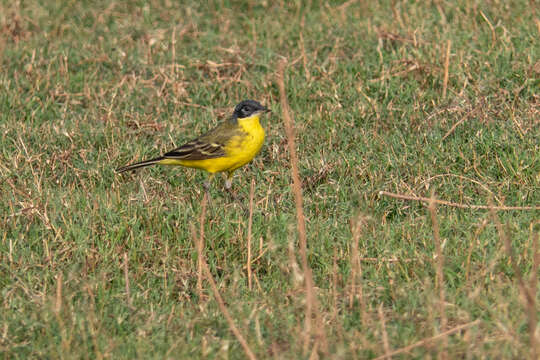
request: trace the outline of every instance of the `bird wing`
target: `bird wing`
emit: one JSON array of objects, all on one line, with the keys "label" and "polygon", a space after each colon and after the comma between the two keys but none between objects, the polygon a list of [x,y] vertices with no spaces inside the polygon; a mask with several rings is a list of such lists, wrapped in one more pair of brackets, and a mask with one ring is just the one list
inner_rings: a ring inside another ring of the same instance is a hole
[{"label": "bird wing", "polygon": [[236,121],[228,121],[223,123],[201,136],[175,149],[164,154],[163,157],[166,158],[184,160],[202,160],[222,157],[226,155],[225,146],[235,137],[245,135],[245,133],[238,125]]}]

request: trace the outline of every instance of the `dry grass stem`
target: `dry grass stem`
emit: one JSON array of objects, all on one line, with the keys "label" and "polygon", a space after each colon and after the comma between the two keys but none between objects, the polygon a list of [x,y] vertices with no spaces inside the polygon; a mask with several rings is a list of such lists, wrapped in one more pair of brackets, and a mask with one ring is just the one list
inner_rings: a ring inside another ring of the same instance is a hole
[{"label": "dry grass stem", "polygon": [[[296,151],[295,138],[295,132],[286,94],[284,79],[284,72],[286,64],[285,58],[279,63],[278,68],[277,80],[280,94],[280,99],[283,112],[283,116],[288,145],[293,184],[292,185],[296,207],[296,213],[299,241],[299,249],[306,290],[305,330],[304,349],[306,355],[312,335],[312,323],[311,323],[313,312],[318,312],[315,308],[315,299],[312,275],[307,258],[307,244],[305,218],[303,208],[303,200],[301,184],[298,168],[298,159]],[[323,335],[324,333],[322,326],[318,329]]]},{"label": "dry grass stem", "polygon": [[333,311],[332,318],[334,322],[337,318],[338,314],[338,292],[337,288],[338,284],[338,277],[337,254],[337,246],[334,245],[333,259],[332,266],[332,295]]},{"label": "dry grass stem", "polygon": [[[438,223],[435,199],[434,195],[432,194],[428,208],[430,214],[433,230],[433,235],[436,252],[436,274],[437,280],[436,287],[439,291],[439,305],[440,327],[440,331],[443,332],[446,330],[447,322],[445,307],[445,299],[444,276],[443,272],[444,260],[440,235],[439,223]],[[445,336],[442,340],[443,343],[442,350],[439,354],[440,359],[445,359],[448,357],[447,350],[448,344],[447,339]]]},{"label": "dry grass stem", "polygon": [[132,302],[130,294],[129,272],[128,263],[128,257],[127,253],[123,253],[123,268],[125,285],[125,289],[127,301],[128,308],[132,308]]},{"label": "dry grass stem", "polygon": [[471,114],[476,110],[474,109],[468,114],[452,125],[452,126],[445,134],[441,139],[441,143],[449,136],[453,133],[458,126],[470,118],[469,115],[470,114]]},{"label": "dry grass stem", "polygon": [[356,293],[356,278],[358,271],[359,262],[358,247],[358,236],[356,236],[358,233],[357,229],[358,227],[357,223],[352,224],[353,228],[353,240],[351,250],[351,271],[350,282],[351,280],[349,299],[349,308],[353,308],[354,300]]},{"label": "dry grass stem", "polygon": [[62,350],[67,352],[69,349],[68,333],[63,319],[61,315],[62,303],[62,287],[63,277],[61,273],[57,275],[56,300],[54,311],[56,319],[58,323],[59,328],[61,337],[61,344]]},{"label": "dry grass stem", "polygon": [[[210,284],[213,294],[217,302],[221,312],[222,312],[228,324],[231,331],[241,345],[247,357],[252,360],[257,359],[250,348],[247,342],[236,326],[233,319],[228,310],[220,294],[216,283],[211,273],[205,258],[203,248],[204,238],[203,240],[204,233],[201,233],[199,237],[193,237],[194,244],[197,248],[199,263],[202,270],[206,276],[206,278]],[[203,200],[200,220],[203,224],[205,221],[205,217],[207,198],[207,194],[206,191]],[[201,223],[201,229],[204,227]]]},{"label": "dry grass stem", "polygon": [[251,252],[252,230],[253,211],[254,201],[254,195],[255,181],[253,178],[251,181],[250,191],[249,210],[248,228],[247,239],[247,261],[246,265],[248,278],[248,287],[251,291],[252,287],[252,280],[251,257]]},{"label": "dry grass stem", "polygon": [[379,319],[381,326],[382,337],[384,349],[385,351],[385,355],[387,355],[391,353],[386,327],[386,323],[384,315],[383,308],[382,304],[379,305],[378,310]]},{"label": "dry grass stem", "polygon": [[61,311],[62,305],[62,288],[63,276],[60,272],[57,276],[56,297],[55,308],[55,312],[58,313]]},{"label": "dry grass stem", "polygon": [[490,29],[492,37],[492,41],[491,48],[493,48],[494,47],[497,40],[496,33],[494,28],[492,24],[482,10],[480,13],[481,15],[488,25]]},{"label": "dry grass stem", "polygon": [[484,219],[478,228],[475,230],[474,235],[470,241],[470,245],[468,250],[468,254],[466,259],[465,272],[465,282],[467,283],[469,282],[469,278],[471,263],[471,258],[475,245],[477,242],[478,237],[480,234],[485,228],[488,223],[488,219]]},{"label": "dry grass stem", "polygon": [[[460,208],[465,209],[493,209],[499,211],[524,210],[540,210],[540,206],[500,206],[478,205],[469,205],[451,202],[443,200],[435,199],[433,201],[437,204],[447,206]],[[430,198],[413,196],[388,192],[386,191],[379,191],[379,196],[386,196],[403,200],[419,201],[429,203],[431,200]]]},{"label": "dry grass stem", "polygon": [[490,207],[489,209],[492,220],[496,227],[499,237],[503,242],[505,250],[510,261],[510,263],[518,282],[518,285],[523,294],[525,298],[526,304],[532,303],[534,302],[533,298],[534,298],[533,294],[529,294],[528,289],[523,279],[521,271],[518,266],[518,262],[514,253],[512,247],[511,241],[506,232],[496,213],[495,207]]},{"label": "dry grass stem", "polygon": [[359,241],[361,236],[363,224],[363,220],[359,215],[356,220],[351,224],[353,240],[352,244],[351,253],[351,290],[349,298],[349,308],[353,307],[355,297],[357,298],[360,306],[362,320],[362,324],[366,326],[367,315],[363,292],[363,288],[361,282],[362,274],[361,259],[359,253]]},{"label": "dry grass stem", "polygon": [[[204,220],[206,215],[206,211],[208,200],[208,193],[209,192],[205,191],[203,197],[201,208],[201,213],[199,221],[200,227],[198,240],[195,245],[198,253],[202,253],[202,249],[204,248]],[[198,259],[197,274],[197,289],[200,299],[204,298],[203,297],[203,292],[202,281],[203,277],[202,264],[202,260],[199,255]]]},{"label": "dry grass stem", "polygon": [[301,274],[300,269],[297,262],[294,249],[295,249],[294,242],[295,241],[291,238],[288,242],[288,248],[289,268],[292,273],[292,280],[293,284],[295,287],[300,283],[304,281],[304,277],[302,273]]},{"label": "dry grass stem", "polygon": [[458,326],[439,334],[432,337],[421,340],[415,343],[399,349],[393,351],[387,354],[385,354],[374,359],[375,360],[387,359],[399,354],[406,353],[410,351],[415,348],[425,345],[458,332],[476,325],[480,323],[480,320],[476,320],[471,322]]},{"label": "dry grass stem", "polygon": [[[538,359],[538,348],[536,336],[536,320],[537,316],[536,297],[536,282],[538,267],[540,261],[538,251],[538,233],[534,233],[534,224],[531,225],[533,244],[532,243],[533,251],[533,264],[531,274],[531,278],[528,285],[524,280],[521,271],[518,265],[518,261],[514,253],[510,239],[505,230],[496,213],[495,207],[490,207],[490,213],[491,217],[496,227],[500,239],[503,241],[504,247],[517,280],[518,286],[523,297],[524,304],[529,326],[529,341],[530,345],[531,359]],[[491,199],[488,201],[491,203]]]},{"label": "dry grass stem", "polygon": [[443,90],[442,95],[443,99],[446,98],[447,90],[449,75],[449,66],[450,56],[451,44],[451,40],[447,40],[446,54],[445,58],[444,69]]},{"label": "dry grass stem", "polygon": [[212,291],[220,309],[226,319],[231,331],[237,339],[241,345],[246,355],[250,359],[256,359],[255,355],[250,348],[247,342],[236,326],[232,317],[228,311],[222,298],[220,294],[216,284],[209,269],[203,254],[202,253],[198,256],[202,259],[203,270],[209,283],[211,284]]},{"label": "dry grass stem", "polygon": [[535,294],[537,293],[538,277],[537,276],[540,264],[540,256],[539,231],[535,230],[535,225],[540,225],[540,221],[537,221],[531,224],[531,234],[533,257],[533,261],[529,283],[529,291],[532,296],[532,302],[527,306],[528,312],[529,332],[531,351],[531,359],[537,359],[540,357],[540,353],[538,347],[538,341],[536,332],[537,326],[537,307]]},{"label": "dry grass stem", "polygon": [[176,65],[175,67],[176,61],[176,26],[172,28],[171,41],[171,56],[172,60],[171,69],[171,77],[174,81],[176,78]]},{"label": "dry grass stem", "polygon": [[301,23],[302,30],[299,34],[300,38],[300,48],[302,56],[303,66],[306,79],[307,83],[311,80],[311,76],[308,68],[308,64],[307,57],[305,49],[303,33],[304,27],[305,19],[303,16]]},{"label": "dry grass stem", "polygon": [[360,263],[361,262],[376,263],[384,263],[382,262],[389,263],[399,263],[397,262],[404,263],[415,262],[419,260],[415,259],[408,259],[388,258],[380,258],[366,257],[363,257],[359,258]]},{"label": "dry grass stem", "polygon": [[315,360],[319,359],[318,352],[319,342],[315,341],[315,342],[312,349],[310,356],[309,355],[309,360]]}]

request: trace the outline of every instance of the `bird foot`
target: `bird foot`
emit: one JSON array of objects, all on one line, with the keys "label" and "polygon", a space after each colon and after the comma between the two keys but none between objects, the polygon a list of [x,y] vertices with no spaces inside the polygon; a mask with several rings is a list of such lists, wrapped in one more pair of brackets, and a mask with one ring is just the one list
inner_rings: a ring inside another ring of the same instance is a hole
[{"label": "bird foot", "polygon": [[204,181],[203,184],[203,186],[206,192],[209,192],[211,185],[210,181]]}]

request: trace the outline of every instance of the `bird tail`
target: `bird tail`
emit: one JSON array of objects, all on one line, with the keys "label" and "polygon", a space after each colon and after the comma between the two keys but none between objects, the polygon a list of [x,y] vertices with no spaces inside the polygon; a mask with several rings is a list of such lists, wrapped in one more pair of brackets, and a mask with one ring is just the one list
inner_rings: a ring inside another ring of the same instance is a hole
[{"label": "bird tail", "polygon": [[120,173],[148,166],[158,163],[165,158],[162,157],[152,159],[124,166],[117,169],[116,170],[117,173]]}]

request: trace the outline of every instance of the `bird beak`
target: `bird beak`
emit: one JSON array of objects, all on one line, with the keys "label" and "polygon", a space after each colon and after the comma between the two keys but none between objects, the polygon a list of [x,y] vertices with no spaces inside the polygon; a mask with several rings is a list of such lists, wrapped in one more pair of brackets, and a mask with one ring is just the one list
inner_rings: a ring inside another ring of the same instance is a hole
[{"label": "bird beak", "polygon": [[265,107],[265,108],[262,109],[263,114],[264,113],[268,113],[272,111],[271,110]]}]

